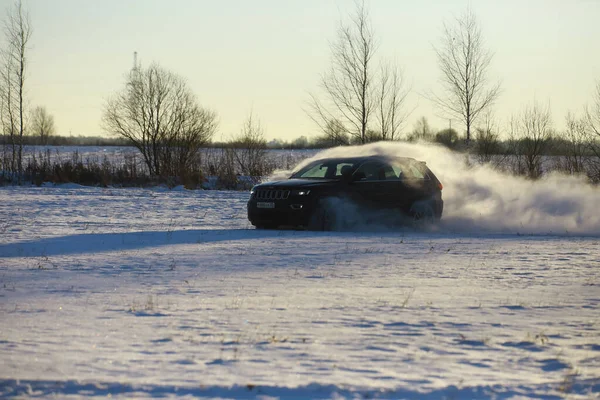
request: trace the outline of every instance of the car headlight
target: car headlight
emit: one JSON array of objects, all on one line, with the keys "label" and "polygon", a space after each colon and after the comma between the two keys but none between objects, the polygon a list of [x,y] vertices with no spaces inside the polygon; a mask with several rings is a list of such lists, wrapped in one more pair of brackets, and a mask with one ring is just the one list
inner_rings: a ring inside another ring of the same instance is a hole
[{"label": "car headlight", "polygon": [[292,195],[297,196],[306,196],[310,194],[310,190],[293,190],[292,193]]},{"label": "car headlight", "polygon": [[255,192],[256,190],[256,186],[253,186],[250,191],[250,195],[252,196]]}]

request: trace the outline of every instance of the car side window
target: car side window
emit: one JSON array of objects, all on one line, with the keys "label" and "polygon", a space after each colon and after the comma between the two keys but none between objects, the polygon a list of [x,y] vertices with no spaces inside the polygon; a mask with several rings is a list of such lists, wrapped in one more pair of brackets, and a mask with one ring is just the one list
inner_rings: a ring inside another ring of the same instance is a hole
[{"label": "car side window", "polygon": [[385,164],[384,164],[382,168],[383,168],[385,179],[386,180],[396,180],[398,179],[398,175],[395,170],[391,165]]},{"label": "car side window", "polygon": [[393,163],[391,167],[393,170],[394,175],[395,175],[393,179],[397,179],[402,180],[407,178],[405,171],[408,168],[405,166],[397,163]]},{"label": "car side window", "polygon": [[303,173],[300,177],[307,178],[324,178],[327,171],[327,167],[326,169],[323,164],[318,164]]},{"label": "car side window", "polygon": [[409,169],[411,178],[414,179],[421,179],[421,180],[425,179],[425,175],[415,166],[414,165],[410,165]]},{"label": "car side window", "polygon": [[418,164],[394,162],[392,165],[393,170],[397,177],[397,179],[404,180],[425,180],[429,179],[428,175],[424,171]]},{"label": "car side window", "polygon": [[[386,171],[385,165],[379,162],[366,162],[359,167],[355,173],[354,176],[357,181],[377,181],[386,180],[387,175],[390,171]],[[393,175],[393,170],[388,166],[388,167]]]},{"label": "car side window", "polygon": [[426,180],[430,180],[431,179],[428,173],[427,172],[428,168],[426,167],[424,163],[415,163],[410,165],[410,169],[414,179]]},{"label": "car side window", "polygon": [[337,177],[341,177],[346,171],[352,170],[353,164],[351,163],[338,163],[336,167],[336,172],[335,176]]}]

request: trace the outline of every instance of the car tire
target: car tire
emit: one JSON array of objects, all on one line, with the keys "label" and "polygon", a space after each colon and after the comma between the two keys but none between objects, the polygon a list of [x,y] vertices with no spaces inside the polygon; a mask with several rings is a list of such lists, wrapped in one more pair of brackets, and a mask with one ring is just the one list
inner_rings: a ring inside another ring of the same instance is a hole
[{"label": "car tire", "polygon": [[336,223],[336,218],[335,211],[332,207],[328,205],[326,201],[320,201],[318,207],[312,215],[309,222],[308,229],[318,231],[331,231],[335,229]]},{"label": "car tire", "polygon": [[412,204],[409,213],[409,215],[413,221],[420,224],[425,223],[433,223],[436,219],[434,209],[431,201],[427,200],[420,200],[422,201],[417,201]]}]

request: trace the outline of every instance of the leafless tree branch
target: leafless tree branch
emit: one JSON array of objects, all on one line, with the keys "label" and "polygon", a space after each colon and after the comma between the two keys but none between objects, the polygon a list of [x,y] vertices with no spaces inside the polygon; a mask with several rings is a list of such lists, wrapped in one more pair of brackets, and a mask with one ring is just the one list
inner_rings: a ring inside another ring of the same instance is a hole
[{"label": "leafless tree branch", "polygon": [[156,63],[145,69],[140,67],[134,68],[127,77],[125,89],[118,93],[106,103],[102,122],[105,129],[130,141],[141,153],[151,175],[160,176],[181,176],[188,168],[201,147],[210,141],[217,127],[216,113],[199,106],[193,93],[189,90],[185,81],[180,77],[162,68]]},{"label": "leafless tree branch", "polygon": [[435,49],[441,74],[442,92],[430,96],[434,104],[445,114],[462,120],[466,126],[467,142],[471,139],[472,126],[482,112],[492,106],[500,93],[500,82],[489,86],[487,76],[492,57],[492,53],[485,49],[481,31],[473,12],[469,9],[462,16],[458,17],[452,25],[444,24],[441,45]]},{"label": "leafless tree branch", "polygon": [[596,181],[600,181],[600,81],[598,81],[596,85],[594,96],[591,106],[590,105],[586,106],[584,114],[583,121],[585,128],[588,145],[590,152],[594,155],[591,161],[592,173],[592,178]]},{"label": "leafless tree branch", "polygon": [[31,134],[39,136],[41,144],[45,145],[48,141],[48,138],[55,133],[54,117],[49,113],[45,107],[39,106],[32,110],[31,117],[30,128],[31,126]]},{"label": "leafless tree branch", "polygon": [[373,85],[374,77],[372,62],[376,49],[375,37],[364,1],[357,1],[355,13],[347,24],[341,23],[336,41],[331,44],[332,65],[330,71],[322,76],[320,85],[327,100],[326,105],[315,95],[311,94],[309,115],[325,133],[332,120],[342,123],[346,131],[363,143],[367,141],[367,132],[371,116],[375,107],[374,89]]},{"label": "leafless tree branch", "polygon": [[28,46],[32,33],[30,18],[21,1],[19,0],[8,10],[4,23],[4,33],[6,40],[6,47],[1,50],[0,83],[0,109],[2,128],[3,132],[9,136],[12,153],[11,170],[17,173],[18,183],[21,183],[23,170],[22,154],[23,148],[23,138],[26,128],[25,85],[28,66]]},{"label": "leafless tree branch", "polygon": [[543,107],[534,101],[533,105],[526,107],[521,114],[511,119],[510,130],[510,140],[513,148],[511,149],[516,155],[517,160],[520,165],[516,172],[519,173],[526,173],[528,177],[534,179],[540,177],[542,173],[542,168],[543,156],[547,151],[551,141],[553,133],[550,108],[549,106]]},{"label": "leafless tree branch", "polygon": [[382,140],[393,140],[398,139],[400,128],[405,121],[408,115],[403,112],[406,99],[409,91],[406,86],[404,76],[402,70],[388,63],[381,65],[380,69],[379,86],[377,96],[377,110],[376,117]]}]

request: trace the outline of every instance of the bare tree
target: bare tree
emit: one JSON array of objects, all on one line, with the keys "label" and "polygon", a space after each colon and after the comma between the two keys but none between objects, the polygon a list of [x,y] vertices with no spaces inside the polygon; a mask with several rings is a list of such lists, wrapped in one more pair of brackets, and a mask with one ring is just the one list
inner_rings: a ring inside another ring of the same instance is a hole
[{"label": "bare tree", "polygon": [[595,182],[600,182],[600,81],[598,81],[596,85],[596,89],[594,94],[592,106],[586,106],[584,120],[589,149],[593,156],[590,160],[591,177]]},{"label": "bare tree", "polygon": [[410,141],[432,141],[434,137],[434,130],[431,128],[427,119],[424,115],[416,121],[413,129],[412,133],[408,135],[407,140]]},{"label": "bare tree", "polygon": [[458,133],[455,129],[449,128],[445,128],[435,134],[434,141],[445,146],[449,148],[455,148],[459,143],[459,137]]},{"label": "bare tree", "polygon": [[521,134],[519,126],[520,122],[519,117],[513,114],[508,121],[507,134],[508,138],[506,142],[506,152],[509,157],[506,167],[515,175],[526,175],[527,169],[521,147]]},{"label": "bare tree", "polygon": [[324,142],[327,142],[327,146],[338,146],[345,145],[349,144],[349,140],[348,133],[345,128],[343,124],[338,120],[331,120],[327,122],[324,134],[325,138]]},{"label": "bare tree", "polygon": [[405,84],[403,72],[398,68],[390,64],[382,64],[380,74],[377,104],[377,120],[382,140],[393,140],[398,139],[399,130],[408,115],[402,113],[403,108],[408,92]]},{"label": "bare tree", "polygon": [[266,174],[268,169],[266,155],[267,144],[264,136],[264,132],[259,121],[254,118],[253,113],[250,113],[243,125],[239,136],[232,141],[232,147],[235,148],[234,155],[238,169],[242,174],[254,177],[261,177]]},{"label": "bare tree", "polygon": [[153,64],[147,68],[136,66],[128,75],[125,88],[108,101],[105,107],[102,123],[105,129],[126,139],[140,151],[151,175],[158,176],[176,175],[181,177],[181,173],[189,166],[201,147],[210,141],[217,127],[217,118],[215,113],[199,106],[195,97],[188,88],[184,79],[162,68],[157,64]]},{"label": "bare tree", "polygon": [[545,107],[541,107],[538,103],[534,103],[532,106],[528,106],[518,117],[512,119],[510,136],[518,159],[524,161],[519,169],[531,179],[539,178],[542,174],[543,170],[543,156],[548,151],[551,141],[553,132],[552,130],[551,115],[549,106]]},{"label": "bare tree", "polygon": [[337,40],[331,44],[332,65],[330,71],[321,77],[321,87],[327,100],[325,104],[312,93],[310,105],[311,111],[309,115],[319,126],[325,132],[330,121],[339,120],[351,135],[357,138],[362,143],[366,142],[368,126],[376,104],[373,92],[374,76],[372,61],[376,48],[374,33],[364,1],[356,1],[356,13],[351,18],[348,24],[340,23]]},{"label": "bare tree", "polygon": [[17,103],[14,97],[10,71],[12,70],[12,60],[5,56],[6,52],[3,48],[1,51],[2,58],[0,68],[0,120],[3,140],[3,174],[7,171],[14,174],[17,170],[17,155],[18,151],[17,140],[18,136],[16,127],[17,123],[17,117],[15,105]]},{"label": "bare tree", "polygon": [[476,129],[476,136],[474,150],[478,160],[481,163],[493,163],[497,168],[502,162],[504,157],[500,157],[502,150],[499,138],[499,128],[491,113],[486,113],[484,123],[484,124]]},{"label": "bare tree", "polygon": [[566,117],[566,128],[564,136],[566,144],[564,158],[564,164],[560,168],[572,174],[580,174],[586,172],[585,166],[586,164],[587,137],[585,120],[581,119],[570,113],[568,113]]},{"label": "bare tree", "polygon": [[39,136],[41,144],[43,145],[47,144],[49,137],[55,133],[54,117],[49,113],[45,107],[39,106],[34,108],[31,115],[31,119],[30,126],[31,134]]},{"label": "bare tree", "polygon": [[500,92],[500,82],[488,86],[488,69],[492,59],[492,54],[484,48],[484,43],[479,25],[473,13],[469,8],[463,15],[457,18],[452,25],[444,24],[441,46],[435,48],[441,75],[442,92],[430,97],[444,114],[458,118],[463,121],[466,127],[466,136],[467,144],[470,140],[472,127],[480,114],[494,103]]},{"label": "bare tree", "polygon": [[1,54],[2,62],[0,73],[1,120],[4,133],[9,136],[12,153],[11,167],[12,171],[17,173],[18,183],[21,183],[23,168],[22,158],[23,144],[23,137],[25,133],[26,118],[25,101],[25,85],[28,63],[27,57],[29,41],[31,37],[32,31],[29,15],[24,8],[20,0],[8,11],[4,24],[4,31],[6,42]]}]

